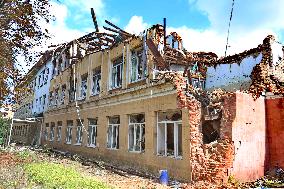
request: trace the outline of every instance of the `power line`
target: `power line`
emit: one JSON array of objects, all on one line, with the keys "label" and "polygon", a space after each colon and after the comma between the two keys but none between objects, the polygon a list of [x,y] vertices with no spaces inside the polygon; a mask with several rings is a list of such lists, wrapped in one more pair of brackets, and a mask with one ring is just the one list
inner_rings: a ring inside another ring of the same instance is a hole
[{"label": "power line", "polygon": [[233,12],[234,4],[234,0],[232,0],[232,4],[230,16],[228,29],[227,34],[226,46],[225,51],[225,58],[227,54],[228,45],[230,30],[231,23]]}]

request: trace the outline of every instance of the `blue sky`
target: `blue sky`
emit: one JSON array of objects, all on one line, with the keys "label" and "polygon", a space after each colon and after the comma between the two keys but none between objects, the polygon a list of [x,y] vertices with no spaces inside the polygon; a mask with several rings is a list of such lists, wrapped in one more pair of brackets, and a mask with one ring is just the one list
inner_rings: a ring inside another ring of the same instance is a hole
[{"label": "blue sky", "polygon": [[[120,27],[130,32],[137,34],[153,24],[162,23],[164,17],[167,18],[168,31],[177,31],[183,38],[185,48],[191,51],[211,51],[217,53],[219,57],[224,55],[228,25],[232,0],[142,0],[138,1],[120,0],[60,0],[60,2],[54,1],[51,10],[57,20],[48,26],[50,31],[53,35],[52,43],[58,43],[68,41],[88,33],[94,30],[90,12],[91,6],[95,9],[100,29],[104,24],[104,20],[106,19],[111,21]],[[284,36],[284,12],[282,9],[284,6],[284,0],[235,0],[235,4],[230,33],[228,54],[238,53],[250,48],[257,47],[267,35],[272,34],[276,36],[279,42],[283,42]]]}]

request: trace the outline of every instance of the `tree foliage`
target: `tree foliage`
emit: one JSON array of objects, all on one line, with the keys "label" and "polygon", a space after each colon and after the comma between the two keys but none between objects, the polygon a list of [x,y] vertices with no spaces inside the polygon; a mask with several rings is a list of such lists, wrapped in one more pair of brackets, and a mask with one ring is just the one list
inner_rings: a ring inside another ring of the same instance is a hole
[{"label": "tree foliage", "polygon": [[53,19],[49,12],[50,4],[50,0],[0,0],[0,28],[1,26],[0,35],[0,105],[6,97],[11,97],[11,91],[10,87],[19,84],[22,79],[20,68],[23,65],[18,65],[17,58],[18,55],[24,56],[27,64],[32,64],[36,55],[32,51],[33,48],[40,45],[49,35],[47,30],[41,27]]},{"label": "tree foliage", "polygon": [[4,142],[4,138],[9,131],[9,126],[11,122],[11,120],[7,119],[2,119],[4,118],[0,117],[0,144],[1,146]]}]

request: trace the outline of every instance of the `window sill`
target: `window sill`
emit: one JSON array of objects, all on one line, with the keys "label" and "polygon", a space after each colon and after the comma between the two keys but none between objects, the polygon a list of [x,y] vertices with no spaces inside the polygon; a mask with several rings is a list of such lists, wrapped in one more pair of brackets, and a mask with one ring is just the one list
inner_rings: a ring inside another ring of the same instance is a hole
[{"label": "window sill", "polygon": [[171,159],[182,160],[183,159],[182,156],[176,156],[178,157],[172,156],[168,156],[157,154],[158,157],[173,158]]},{"label": "window sill", "polygon": [[128,150],[128,152],[133,153],[135,153],[140,154],[146,152],[144,151],[134,151]]},{"label": "window sill", "polygon": [[48,140],[51,142],[55,141],[52,139],[53,140]]},{"label": "window sill", "polygon": [[88,148],[96,148],[98,146],[92,145],[87,145]]},{"label": "window sill", "polygon": [[66,142],[66,144],[71,145],[71,142]]},{"label": "window sill", "polygon": [[81,143],[75,143],[74,146],[81,146]]},{"label": "window sill", "polygon": [[120,149],[118,148],[108,148],[108,147],[105,149],[111,150],[115,150],[115,151]]}]

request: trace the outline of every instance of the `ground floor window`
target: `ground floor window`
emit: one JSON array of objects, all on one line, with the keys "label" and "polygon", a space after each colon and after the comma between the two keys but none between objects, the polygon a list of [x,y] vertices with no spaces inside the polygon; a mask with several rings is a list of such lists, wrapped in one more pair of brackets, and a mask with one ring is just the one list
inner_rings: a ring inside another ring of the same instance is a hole
[{"label": "ground floor window", "polygon": [[49,123],[46,123],[45,129],[44,132],[44,140],[47,141],[48,139],[48,135]]},{"label": "ground floor window", "polygon": [[118,149],[119,147],[119,130],[120,122],[120,118],[119,116],[115,116],[113,117],[109,117],[109,122],[107,132],[107,148],[112,149]]},{"label": "ground floor window", "polygon": [[173,157],[177,158],[182,156],[182,119],[181,112],[179,111],[167,111],[165,112],[158,112],[157,133],[157,154],[160,155]]},{"label": "ground floor window", "polygon": [[53,122],[51,122],[50,133],[50,141],[53,141],[54,140],[55,132],[55,123]]},{"label": "ground floor window", "polygon": [[88,143],[90,147],[96,147],[96,143],[97,131],[97,119],[89,119],[89,138]]},{"label": "ground floor window", "polygon": [[67,122],[66,137],[66,144],[71,144],[72,140],[72,133],[73,121],[72,120],[68,120]]},{"label": "ground floor window", "polygon": [[82,143],[83,129],[83,120],[77,120],[77,124],[76,137],[76,144],[79,145]]},{"label": "ground floor window", "polygon": [[57,124],[57,141],[61,141],[62,131],[62,121],[58,121]]},{"label": "ground floor window", "polygon": [[144,151],[145,147],[145,115],[143,114],[135,114],[129,116],[129,123],[128,142],[128,147],[129,151],[134,152],[140,152]]}]

